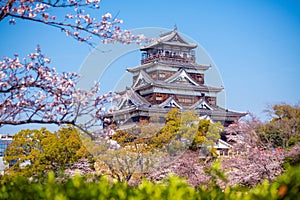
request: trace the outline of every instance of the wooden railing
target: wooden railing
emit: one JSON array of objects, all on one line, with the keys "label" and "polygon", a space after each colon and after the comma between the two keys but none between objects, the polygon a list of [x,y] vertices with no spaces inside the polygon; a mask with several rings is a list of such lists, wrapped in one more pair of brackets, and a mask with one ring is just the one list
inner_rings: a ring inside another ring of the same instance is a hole
[{"label": "wooden railing", "polygon": [[158,54],[150,57],[148,57],[146,58],[141,60],[141,64],[145,64],[157,61],[165,61],[175,63],[195,63],[195,58],[193,57],[184,58],[180,56],[173,57],[169,56],[166,56]]}]

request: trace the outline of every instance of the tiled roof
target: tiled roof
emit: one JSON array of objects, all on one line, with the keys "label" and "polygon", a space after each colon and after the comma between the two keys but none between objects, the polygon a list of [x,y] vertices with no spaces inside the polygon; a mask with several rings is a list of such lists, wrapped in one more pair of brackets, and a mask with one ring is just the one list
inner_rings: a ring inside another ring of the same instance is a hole
[{"label": "tiled roof", "polygon": [[204,109],[213,110],[213,107],[203,99],[200,99],[200,100],[195,103],[195,104],[190,107],[190,109]]},{"label": "tiled roof", "polygon": [[[241,117],[246,115],[248,113],[244,113],[228,110],[215,105],[212,105],[206,102],[205,100],[201,99],[193,105],[189,107],[185,107],[181,105],[173,98],[175,97],[170,97],[160,104],[156,105],[152,105],[144,98],[132,90],[127,90],[125,94],[127,95],[123,95],[123,100],[119,107],[120,110],[114,111],[114,114],[120,115],[121,114],[130,112],[139,109],[137,110],[142,110],[148,112],[153,112],[166,113],[169,111],[170,107],[179,107],[180,109],[187,110],[196,110],[201,116],[206,115],[214,117]],[[130,100],[133,104],[128,107],[124,106],[123,107],[124,102]],[[204,104],[209,106],[203,106],[203,108],[202,108],[197,105]]]},{"label": "tiled roof", "polygon": [[197,86],[199,85],[198,83],[193,80],[194,79],[190,77],[182,67],[181,69],[180,69],[170,77],[165,80],[164,81],[164,82],[171,83],[178,79],[179,78],[184,78],[186,79],[191,83]]},{"label": "tiled roof", "polygon": [[158,60],[150,63],[149,63],[141,65],[131,68],[129,68],[125,69],[129,72],[135,72],[144,69],[150,68],[158,65],[165,66],[173,68],[176,68],[181,67],[186,69],[201,70],[207,70],[212,66],[208,64],[186,63],[180,63],[165,61],[157,59]]},{"label": "tiled roof", "polygon": [[119,109],[123,107],[125,103],[130,101],[134,106],[146,106],[146,107],[151,105],[148,101],[141,96],[139,95],[131,89],[127,90],[126,91],[122,96],[122,100],[118,107],[119,107]]},{"label": "tiled roof", "polygon": [[151,48],[152,48],[160,44],[165,44],[173,46],[180,46],[190,48],[196,48],[197,46],[197,44],[191,43],[186,42],[182,37],[178,34],[177,29],[173,29],[175,30],[168,32],[164,34],[161,34],[154,42],[143,47],[141,47],[141,50],[145,50]]},{"label": "tiled roof", "polygon": [[[165,80],[153,80],[145,71],[141,70],[136,81],[135,82],[132,87],[135,91],[140,90],[147,88],[157,86],[155,87],[170,89],[180,89],[192,91],[209,92],[219,92],[223,90],[223,88],[221,87],[214,87],[205,85],[201,85],[197,83],[186,73],[184,69],[180,69],[180,70],[167,79]],[[182,77],[188,79],[184,82],[180,83],[172,83],[177,79]],[[138,84],[140,80],[144,80],[144,84]]]},{"label": "tiled roof", "polygon": [[167,83],[163,81],[158,81],[154,80],[151,83],[138,86],[132,89],[136,90],[134,91],[141,90],[151,87],[154,87],[166,89],[171,89],[182,90],[200,92],[219,92],[223,90],[223,88],[221,87],[215,87],[203,85],[198,85],[198,86],[191,84],[181,84]]},{"label": "tiled roof", "polygon": [[[140,70],[138,77],[134,83],[133,82],[132,88],[139,87],[137,86],[145,85],[153,83],[154,80],[145,72],[142,70]],[[140,84],[140,81],[142,81],[144,82]]]},{"label": "tiled roof", "polygon": [[170,97],[160,104],[159,103],[158,107],[163,108],[169,107],[167,108],[173,107],[177,107],[181,109],[183,108],[175,99],[172,95],[171,97]]}]

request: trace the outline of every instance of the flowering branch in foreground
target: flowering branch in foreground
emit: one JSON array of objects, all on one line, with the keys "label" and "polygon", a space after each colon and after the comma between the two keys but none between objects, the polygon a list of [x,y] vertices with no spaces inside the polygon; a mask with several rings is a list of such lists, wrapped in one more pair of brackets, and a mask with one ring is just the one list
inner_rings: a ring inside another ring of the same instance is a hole
[{"label": "flowering branch in foreground", "polygon": [[[99,126],[99,118],[104,111],[103,107],[107,103],[113,101],[116,96],[112,93],[102,95],[98,95],[99,91],[98,82],[89,91],[76,88],[76,86],[79,76],[75,72],[67,73],[58,73],[54,68],[49,68],[50,59],[45,56],[38,47],[35,52],[28,55],[28,58],[21,61],[17,55],[13,58],[4,57],[0,62],[0,126],[7,124],[16,125],[32,123],[51,124],[69,124],[86,129],[91,127],[98,123]],[[89,116],[83,124],[79,122],[79,117]]]},{"label": "flowering branch in foreground", "polygon": [[[9,21],[10,24],[16,24],[16,19],[20,19],[32,21],[48,25],[59,29],[75,39],[79,41],[89,43],[87,44],[93,45],[92,40],[92,35],[100,38],[103,43],[119,42],[127,44],[134,42],[139,44],[147,39],[142,35],[132,35],[129,30],[121,30],[120,26],[124,21],[116,18],[113,18],[110,13],[103,14],[98,20],[94,17],[90,16],[90,14],[86,14],[85,10],[98,9],[100,8],[100,0],[68,0],[56,1],[20,0],[0,1],[0,21],[7,17],[11,17]],[[57,10],[64,11],[63,16],[57,16],[50,13]]]}]

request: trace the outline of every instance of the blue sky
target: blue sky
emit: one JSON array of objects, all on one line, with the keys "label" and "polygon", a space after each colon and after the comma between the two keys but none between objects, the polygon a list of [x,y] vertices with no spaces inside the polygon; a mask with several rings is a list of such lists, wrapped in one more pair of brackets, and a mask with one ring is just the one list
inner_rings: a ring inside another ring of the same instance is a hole
[{"label": "blue sky", "polygon": [[[164,1],[154,0],[141,3],[141,1],[102,0],[101,9],[92,15],[100,16],[108,11],[124,20],[123,28],[128,29],[151,27],[157,27],[172,29],[176,23],[179,31],[197,41],[209,54],[219,69],[225,87],[226,97],[226,107],[235,110],[252,112],[260,118],[265,119],[263,112],[267,105],[282,102],[294,104],[300,101],[299,89],[300,61],[300,2],[295,0],[273,1],[250,0],[246,1],[230,0],[226,1],[202,0],[176,1]],[[13,56],[16,52],[21,56],[25,56],[34,50],[37,44],[40,44],[43,50],[52,60],[52,66],[61,71],[79,71],[86,58],[93,50],[85,44],[76,41],[68,37],[57,29],[40,24],[18,20],[16,25],[8,25],[7,20],[2,20],[0,24],[0,57],[7,56]],[[117,72],[123,70],[125,66],[115,66]],[[7,132],[8,128],[1,128],[0,133]],[[132,55],[129,59],[136,59]],[[137,56],[137,61],[141,58]]]}]

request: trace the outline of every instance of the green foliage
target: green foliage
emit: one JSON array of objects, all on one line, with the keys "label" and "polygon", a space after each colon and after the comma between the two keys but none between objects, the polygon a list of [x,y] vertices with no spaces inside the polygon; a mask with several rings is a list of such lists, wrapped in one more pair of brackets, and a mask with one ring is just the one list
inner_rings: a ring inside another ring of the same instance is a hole
[{"label": "green foliage", "polygon": [[289,150],[287,155],[285,159],[284,167],[287,168],[292,166],[293,167],[300,167],[300,143],[298,143],[298,144],[294,146],[290,149]]},{"label": "green foliage", "polygon": [[166,125],[161,129],[160,133],[155,136],[157,137],[153,137],[153,143],[156,147],[160,148],[166,145],[170,144],[171,141],[175,138],[178,133],[178,132],[180,125],[181,120],[180,117],[180,112],[178,108],[174,108],[167,113],[166,118]]},{"label": "green foliage", "polygon": [[300,169],[298,165],[297,167],[291,168],[289,168],[285,174],[277,179],[277,183],[275,182],[273,184],[277,186],[278,192],[277,193],[280,199],[300,199]]},{"label": "green foliage", "polygon": [[220,181],[227,182],[227,181],[226,177],[224,173],[221,169],[221,164],[219,160],[216,160],[211,167],[210,167],[205,170],[206,174],[208,174],[210,178],[210,180],[207,186],[211,188],[215,187],[217,186],[217,182]]},{"label": "green foliage", "polygon": [[89,154],[81,142],[79,135],[79,131],[76,129],[68,127],[64,127],[53,133],[43,128],[39,130],[21,130],[18,134],[14,135],[12,143],[8,147],[5,152],[4,161],[13,165],[5,172],[11,175],[15,175],[29,177],[36,177],[43,176],[44,173],[50,170],[56,171],[57,173],[76,161],[80,158],[89,156]]},{"label": "green foliage", "polygon": [[199,148],[199,146],[203,144],[206,139],[206,137],[205,136],[208,130],[210,123],[210,121],[208,120],[199,120],[197,131],[194,138],[190,148],[193,150],[195,150]]},{"label": "green foliage", "polygon": [[263,124],[259,126],[258,131],[260,138],[264,144],[271,146],[278,146],[289,147],[294,145],[300,141],[300,107],[297,105],[293,106],[285,104],[279,104],[273,106],[271,110],[268,111],[273,117],[270,122]]},{"label": "green foliage", "polygon": [[264,124],[260,124],[257,129],[257,131],[259,134],[260,140],[261,140],[263,144],[270,144],[275,147],[279,146],[283,146],[283,141],[281,137],[280,138],[281,133],[279,127],[278,127],[273,123],[266,123]]},{"label": "green foliage", "polygon": [[[150,142],[156,128],[151,126],[153,124],[144,124],[131,129],[123,130],[118,131],[112,136],[111,141],[116,141],[119,146],[113,146],[116,148],[112,148],[110,141],[104,140],[98,140],[96,145],[91,143],[87,146],[92,146],[95,148],[90,149],[95,158],[98,165],[102,174],[108,175],[117,180],[126,182],[137,176],[139,177],[151,168],[155,162],[153,161],[158,159],[159,152],[153,151],[155,150],[153,144]],[[89,141],[85,141],[86,145]]]},{"label": "green foliage", "polygon": [[224,129],[223,125],[219,122],[214,122],[216,123],[210,123],[209,127],[208,128],[208,132],[207,130],[205,137],[206,135],[206,140],[204,141],[204,145],[208,146],[212,146],[216,144],[218,140],[219,138],[220,140],[220,133],[224,131]]},{"label": "green foliage", "polygon": [[[123,182],[117,182],[113,183],[108,181],[104,176],[98,182],[91,182],[84,177],[77,176],[64,182],[60,182],[55,179],[54,173],[49,173],[47,180],[43,185],[32,181],[25,177],[12,177],[8,180],[1,180],[0,190],[0,199],[74,199],[162,199],[172,199],[176,200],[187,199],[215,199],[238,200],[266,199],[266,200],[289,199],[300,199],[300,168],[290,168],[288,171],[272,183],[265,181],[261,184],[249,189],[244,189],[228,187],[222,189],[214,184],[210,184],[209,187],[205,186],[198,188],[194,188],[190,186],[182,179],[175,176],[171,176],[161,183],[154,183],[144,180],[141,184],[136,187],[132,187]],[[219,178],[220,176],[217,163],[210,172]]]},{"label": "green foliage", "polygon": [[166,124],[161,130],[158,134],[151,138],[152,145],[157,148],[161,148],[164,147],[168,149],[169,153],[175,152],[182,149],[189,148],[193,150],[197,150],[201,146],[209,146],[211,147],[215,145],[217,141],[220,137],[220,133],[225,129],[220,122],[212,123],[208,120],[199,120],[199,117],[197,113],[193,111],[186,111],[181,114],[178,108],[173,108],[166,116]]},{"label": "green foliage", "polygon": [[197,131],[192,144],[191,147],[192,150],[195,150],[199,148],[199,146],[209,147],[212,148],[216,143],[220,137],[220,134],[224,129],[223,125],[219,122],[211,123],[210,120],[208,120],[202,119],[204,120],[199,120],[198,127]]},{"label": "green foliage", "polygon": [[[108,147],[97,151],[100,153],[93,153],[96,157],[97,160],[103,168],[107,168],[108,173],[118,180],[121,181],[128,181],[136,174],[142,175],[150,169],[157,165],[162,159],[171,160],[170,158],[178,156],[193,145],[195,146],[195,150],[199,148],[202,144],[206,146],[214,146],[217,141],[220,137],[220,132],[223,131],[223,126],[219,123],[212,123],[208,120],[199,120],[199,117],[197,113],[193,111],[185,111],[182,114],[178,108],[174,108],[167,113],[165,125],[162,127],[154,122],[149,124],[142,124],[134,128],[118,131],[113,135],[111,139],[117,142],[120,147],[112,149]],[[216,155],[216,152],[211,147],[210,153]]]},{"label": "green foliage", "polygon": [[137,138],[137,137],[130,133],[126,132],[126,130],[119,130],[121,131],[117,131],[112,137],[112,140],[118,141],[117,142],[120,146],[124,147],[128,145],[131,145]]},{"label": "green foliage", "polygon": [[185,139],[187,144],[187,145],[191,145],[197,131],[197,124],[199,117],[199,115],[195,112],[197,111],[186,111],[181,114],[181,121],[180,126],[178,131],[178,135],[180,138],[181,139]]}]

